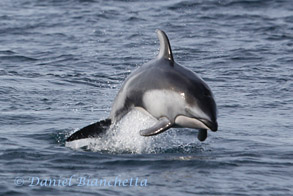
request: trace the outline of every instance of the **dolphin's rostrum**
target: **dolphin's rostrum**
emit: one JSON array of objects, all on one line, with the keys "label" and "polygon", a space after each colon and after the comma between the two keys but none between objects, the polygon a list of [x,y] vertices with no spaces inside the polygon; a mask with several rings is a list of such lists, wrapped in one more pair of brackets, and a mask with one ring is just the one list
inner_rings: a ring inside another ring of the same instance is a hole
[{"label": "dolphin's rostrum", "polygon": [[213,95],[207,84],[198,76],[190,70],[178,64],[174,60],[170,44],[167,36],[162,30],[157,30],[156,32],[160,41],[160,50],[158,56],[154,59],[143,65],[132,73],[125,81],[118,93],[114,101],[109,118],[87,126],[76,132],[67,138],[67,142],[80,139],[92,137],[96,137],[107,131],[111,124],[115,124],[124,116],[134,108],[140,108],[158,120],[156,124],[151,127],[139,131],[141,136],[150,136],[159,134],[167,130],[172,127],[185,127],[199,129],[198,139],[203,142],[207,136],[207,130],[217,131],[218,127],[217,120],[217,110]]}]

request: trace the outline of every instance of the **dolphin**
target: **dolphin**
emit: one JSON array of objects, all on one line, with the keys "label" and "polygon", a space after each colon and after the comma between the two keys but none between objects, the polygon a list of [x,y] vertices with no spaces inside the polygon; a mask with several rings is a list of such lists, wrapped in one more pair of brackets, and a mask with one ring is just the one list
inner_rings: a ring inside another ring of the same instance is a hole
[{"label": "dolphin", "polygon": [[66,141],[68,142],[80,139],[92,137],[98,137],[109,129],[110,126],[115,124],[134,108],[138,108],[143,111],[154,117],[158,121],[152,126],[139,131],[141,136],[151,136],[159,134],[173,127],[182,127],[200,129],[197,136],[200,141],[204,141],[207,137],[207,130],[217,131],[218,127],[217,118],[217,109],[213,94],[207,84],[196,74],[192,71],[182,66],[175,62],[173,56],[169,40],[165,32],[158,29],[156,32],[160,42],[160,48],[158,56],[154,59],[142,65],[127,77],[113,102],[112,109],[108,118],[104,120],[94,123],[85,127],[69,136]]}]

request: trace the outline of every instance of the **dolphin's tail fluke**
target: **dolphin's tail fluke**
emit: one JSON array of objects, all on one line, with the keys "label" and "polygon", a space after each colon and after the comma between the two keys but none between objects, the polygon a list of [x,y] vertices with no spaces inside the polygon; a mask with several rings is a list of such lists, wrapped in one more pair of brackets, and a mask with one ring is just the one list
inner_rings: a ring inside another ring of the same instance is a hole
[{"label": "dolphin's tail fluke", "polygon": [[111,124],[111,119],[106,119],[89,125],[72,134],[72,135],[67,138],[66,142],[70,142],[75,140],[89,138],[97,137],[99,135],[105,133],[110,126]]}]

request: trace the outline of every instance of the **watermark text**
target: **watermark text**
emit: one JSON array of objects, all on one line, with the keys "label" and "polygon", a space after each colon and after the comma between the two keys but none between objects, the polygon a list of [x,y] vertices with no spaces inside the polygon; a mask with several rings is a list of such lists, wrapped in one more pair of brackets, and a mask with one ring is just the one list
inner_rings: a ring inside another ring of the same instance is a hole
[{"label": "watermark text", "polygon": [[118,176],[110,178],[99,178],[87,176],[72,175],[70,176],[64,177],[60,176],[56,177],[45,177],[35,176],[17,177],[14,179],[14,183],[16,186],[41,187],[74,187],[72,186],[79,187],[147,187],[148,185],[148,180],[145,178],[134,177],[124,178]]}]

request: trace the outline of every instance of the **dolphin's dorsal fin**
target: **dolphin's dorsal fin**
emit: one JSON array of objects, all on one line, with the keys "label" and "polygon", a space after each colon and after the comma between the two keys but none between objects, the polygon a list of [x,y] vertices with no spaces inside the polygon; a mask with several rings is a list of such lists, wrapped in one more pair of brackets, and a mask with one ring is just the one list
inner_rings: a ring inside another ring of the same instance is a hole
[{"label": "dolphin's dorsal fin", "polygon": [[160,42],[160,50],[158,56],[159,60],[161,58],[165,58],[173,62],[174,62],[174,61],[171,48],[169,40],[165,32],[159,29],[157,29],[156,32]]}]

